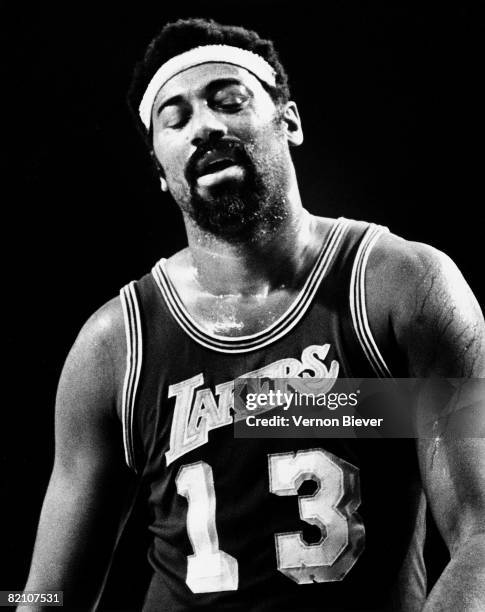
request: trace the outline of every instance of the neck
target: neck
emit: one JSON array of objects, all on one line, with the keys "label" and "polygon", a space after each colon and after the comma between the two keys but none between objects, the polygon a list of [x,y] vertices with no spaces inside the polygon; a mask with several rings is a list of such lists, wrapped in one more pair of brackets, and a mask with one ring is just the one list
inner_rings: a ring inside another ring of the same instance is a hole
[{"label": "neck", "polygon": [[317,246],[312,238],[315,234],[311,215],[302,206],[300,196],[295,182],[286,199],[284,220],[275,228],[260,228],[247,241],[235,243],[203,231],[186,215],[185,220],[189,245],[190,269],[195,281],[203,291],[216,295],[262,296],[273,290],[294,285],[308,269],[309,262],[313,262]]}]

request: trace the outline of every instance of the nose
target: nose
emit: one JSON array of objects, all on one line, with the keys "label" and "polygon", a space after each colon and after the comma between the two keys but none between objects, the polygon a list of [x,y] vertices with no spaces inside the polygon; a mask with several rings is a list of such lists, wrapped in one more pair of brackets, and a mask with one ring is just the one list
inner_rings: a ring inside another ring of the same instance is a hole
[{"label": "nose", "polygon": [[191,142],[193,146],[197,147],[203,142],[210,140],[216,140],[226,135],[227,133],[227,126],[212,108],[203,103],[201,104],[194,110],[192,118],[192,129]]}]

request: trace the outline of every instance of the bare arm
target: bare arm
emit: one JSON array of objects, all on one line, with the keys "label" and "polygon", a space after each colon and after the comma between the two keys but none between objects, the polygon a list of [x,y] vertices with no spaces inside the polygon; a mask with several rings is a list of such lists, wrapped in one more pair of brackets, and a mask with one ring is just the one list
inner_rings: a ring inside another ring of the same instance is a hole
[{"label": "bare arm", "polygon": [[[473,414],[476,438],[456,437],[457,430],[449,430],[452,422],[443,417],[443,411],[452,408],[427,401],[426,409],[438,425],[435,436],[427,436],[418,440],[418,451],[424,488],[437,525],[448,547],[451,559],[429,596],[422,612],[479,612],[485,610],[485,399],[482,385],[473,385],[472,378],[485,379],[485,331],[482,313],[467,284],[451,260],[441,253],[423,245],[406,243],[392,246],[399,251],[395,261],[399,262],[394,283],[395,290],[392,311],[392,322],[398,343],[406,353],[410,376],[423,378],[442,377],[466,379],[465,384],[477,408]],[[481,397],[475,392],[481,390]]]},{"label": "bare arm", "polygon": [[[61,376],[56,403],[55,434],[56,441],[54,466],[41,514],[30,574],[25,589],[35,591],[64,590],[64,606],[68,609],[92,610],[101,593],[117,538],[130,510],[136,485],[134,477],[124,465],[120,422],[116,414],[116,398],[119,380],[116,364],[119,360],[119,340],[121,307],[115,299],[93,316],[84,327],[68,357]],[[22,606],[22,610],[42,610],[42,607]]]}]

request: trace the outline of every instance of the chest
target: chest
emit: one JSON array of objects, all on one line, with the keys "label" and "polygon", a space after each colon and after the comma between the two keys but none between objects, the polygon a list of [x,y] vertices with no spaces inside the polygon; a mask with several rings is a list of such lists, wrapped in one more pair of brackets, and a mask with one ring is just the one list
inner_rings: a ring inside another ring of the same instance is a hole
[{"label": "chest", "polygon": [[283,316],[287,311],[291,309],[298,297],[298,290],[281,289],[270,293],[257,295],[248,297],[239,295],[206,296],[202,295],[186,295],[185,305],[192,318],[206,331],[213,334],[235,337],[258,333],[270,326]]}]

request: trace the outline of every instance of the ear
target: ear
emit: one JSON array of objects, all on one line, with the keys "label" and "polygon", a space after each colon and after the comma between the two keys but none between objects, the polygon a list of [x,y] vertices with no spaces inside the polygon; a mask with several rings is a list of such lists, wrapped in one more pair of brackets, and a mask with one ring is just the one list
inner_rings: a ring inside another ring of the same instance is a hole
[{"label": "ear", "polygon": [[288,101],[284,107],[282,115],[282,120],[286,127],[286,132],[289,144],[293,146],[298,146],[302,144],[303,140],[303,134],[301,122],[296,103],[292,101]]}]

